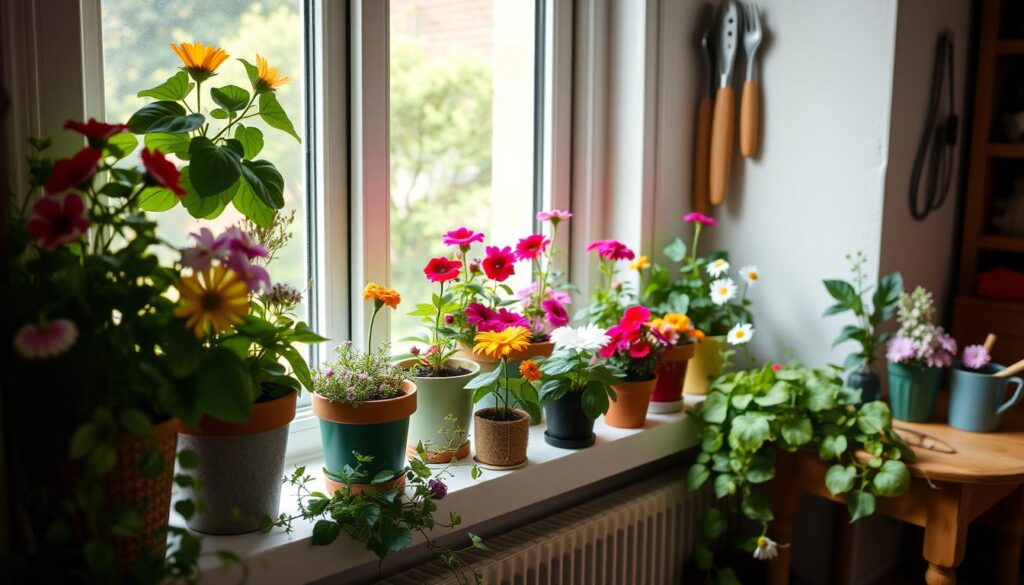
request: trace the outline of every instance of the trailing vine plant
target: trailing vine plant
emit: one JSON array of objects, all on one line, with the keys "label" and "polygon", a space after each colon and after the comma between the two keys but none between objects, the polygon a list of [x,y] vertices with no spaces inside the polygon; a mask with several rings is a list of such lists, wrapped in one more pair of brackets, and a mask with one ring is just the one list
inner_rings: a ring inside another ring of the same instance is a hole
[{"label": "trailing vine plant", "polygon": [[[774,518],[766,484],[774,478],[777,453],[809,450],[829,465],[824,482],[831,495],[845,494],[852,522],[874,513],[876,497],[898,497],[909,488],[909,473],[902,459],[913,457],[913,453],[894,431],[888,406],[880,401],[865,403],[859,410],[854,407],[860,400],[860,391],[843,386],[838,368],[815,369],[769,364],[761,368],[726,374],[713,381],[707,398],[697,411],[697,417],[705,422],[700,453],[687,473],[687,487],[693,491],[711,481],[717,499],[760,525],[760,535],[743,545],[756,559],[773,559],[779,545],[769,538],[769,524]],[[738,582],[732,569],[717,566],[709,543],[723,536],[727,523],[722,510],[710,509],[700,523],[706,543],[696,547],[693,560],[697,567],[708,572],[709,582],[729,583]]]}]

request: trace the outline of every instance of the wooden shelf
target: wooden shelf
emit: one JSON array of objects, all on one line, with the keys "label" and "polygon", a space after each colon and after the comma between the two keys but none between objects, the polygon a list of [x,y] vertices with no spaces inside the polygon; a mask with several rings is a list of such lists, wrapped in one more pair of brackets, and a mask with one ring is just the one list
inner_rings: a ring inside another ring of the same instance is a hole
[{"label": "wooden shelf", "polygon": [[1016,55],[1024,55],[1024,39],[1010,39],[1006,40],[1000,40],[997,44],[997,53],[1000,55],[1007,55],[1011,56]]},{"label": "wooden shelf", "polygon": [[1024,235],[984,235],[980,238],[979,247],[986,250],[1015,252],[1020,253],[1024,253]]},{"label": "wooden shelf", "polygon": [[1019,144],[1015,143],[990,143],[987,147],[987,155],[992,158],[1009,159],[1024,159],[1024,143]]}]

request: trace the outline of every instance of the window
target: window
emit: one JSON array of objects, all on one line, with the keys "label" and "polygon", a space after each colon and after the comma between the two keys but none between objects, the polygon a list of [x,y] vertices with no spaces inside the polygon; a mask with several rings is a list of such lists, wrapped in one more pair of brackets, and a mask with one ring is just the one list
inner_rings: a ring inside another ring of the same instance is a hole
[{"label": "window", "polygon": [[[421,303],[427,299],[422,269],[430,257],[448,252],[440,241],[443,232],[463,226],[486,233],[488,245],[515,246],[517,239],[534,232],[535,128],[539,111],[534,107],[539,78],[534,56],[537,43],[537,6],[531,1],[455,0],[390,0],[390,191],[391,285]],[[399,340],[414,334],[419,321],[400,308],[391,318],[391,337],[398,351],[407,349]],[[516,290],[529,283],[529,270],[522,265],[508,284]]]}]

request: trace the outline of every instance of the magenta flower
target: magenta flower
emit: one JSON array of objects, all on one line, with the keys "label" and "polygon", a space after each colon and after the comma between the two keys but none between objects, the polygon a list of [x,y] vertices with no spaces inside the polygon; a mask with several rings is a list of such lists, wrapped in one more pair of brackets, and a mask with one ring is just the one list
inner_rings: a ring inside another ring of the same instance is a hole
[{"label": "magenta flower", "polygon": [[230,256],[227,261],[228,267],[238,274],[240,278],[244,281],[249,289],[254,293],[268,291],[271,287],[271,281],[269,273],[264,267],[252,264],[247,260],[243,254],[239,253]]},{"label": "magenta flower", "polygon": [[963,352],[962,361],[965,366],[971,369],[978,369],[982,368],[990,363],[991,359],[989,352],[985,349],[983,345],[978,344],[965,347]]},{"label": "magenta flower", "polygon": [[887,345],[887,349],[886,356],[889,361],[897,363],[913,359],[917,353],[917,348],[914,342],[909,338],[902,336],[896,336],[891,339]]},{"label": "magenta flower", "polygon": [[573,214],[570,211],[564,210],[553,209],[549,211],[542,211],[537,213],[536,217],[538,221],[551,221],[553,224],[563,220],[567,220],[571,218]]},{"label": "magenta flower", "polygon": [[495,320],[497,317],[497,313],[488,307],[480,303],[474,302],[467,306],[465,312],[467,323],[475,326]]},{"label": "magenta flower", "polygon": [[718,225],[718,221],[711,217],[698,212],[691,212],[683,217],[684,221],[697,223],[714,227]]},{"label": "magenta flower", "polygon": [[435,478],[436,479],[429,479],[427,488],[432,494],[434,499],[439,500],[443,499],[447,495],[448,489],[444,482]]},{"label": "magenta flower", "polygon": [[632,260],[635,258],[635,253],[627,246],[623,243],[617,240],[598,240],[590,243],[585,250],[589,252],[596,250],[599,256],[609,261]]},{"label": "magenta flower", "polygon": [[423,271],[429,281],[436,283],[443,283],[457,278],[459,271],[462,267],[462,262],[449,259],[445,257],[437,257],[430,260]]},{"label": "magenta flower", "polygon": [[47,323],[23,325],[16,333],[13,342],[16,352],[25,359],[46,359],[55,357],[65,352],[73,346],[77,340],[78,332],[76,325],[72,321],[65,319],[56,319]]},{"label": "magenta flower", "polygon": [[237,227],[230,227],[220,236],[233,256],[240,254],[244,255],[246,260],[252,260],[256,258],[265,258],[270,255],[266,248],[258,243],[247,233]]},{"label": "magenta flower", "polygon": [[551,299],[557,302],[563,306],[570,305],[572,301],[570,293],[562,290],[549,289],[548,291],[547,298]]},{"label": "magenta flower", "polygon": [[446,233],[442,236],[442,243],[449,246],[457,246],[461,248],[469,248],[475,242],[483,242],[485,235],[481,232],[475,232],[465,227],[461,227]]},{"label": "magenta flower", "polygon": [[497,282],[503,282],[515,273],[514,265],[516,261],[516,256],[509,245],[502,248],[495,246],[486,246],[486,257],[482,262],[482,267],[487,277]]},{"label": "magenta flower", "polygon": [[529,322],[527,318],[520,314],[504,308],[499,308],[494,319],[487,324],[492,328],[483,330],[488,331],[502,331],[507,328],[516,326],[523,327],[529,327]]},{"label": "magenta flower", "polygon": [[551,241],[542,234],[533,234],[519,240],[516,247],[516,257],[520,260],[534,260],[544,253]]},{"label": "magenta flower", "polygon": [[561,327],[569,323],[570,319],[563,305],[553,298],[547,298],[542,303],[542,308],[544,311],[546,319],[551,326],[555,328]]},{"label": "magenta flower", "polygon": [[33,204],[32,211],[28,221],[27,230],[36,240],[40,247],[46,250],[52,250],[61,245],[77,241],[89,226],[89,222],[83,199],[79,194],[71,192],[60,195],[42,197]]},{"label": "magenta flower", "polygon": [[215,237],[208,228],[202,227],[198,233],[189,234],[196,242],[195,246],[183,249],[181,253],[181,264],[196,271],[204,271],[210,268],[213,260],[226,262],[229,256],[228,243],[225,239]]}]

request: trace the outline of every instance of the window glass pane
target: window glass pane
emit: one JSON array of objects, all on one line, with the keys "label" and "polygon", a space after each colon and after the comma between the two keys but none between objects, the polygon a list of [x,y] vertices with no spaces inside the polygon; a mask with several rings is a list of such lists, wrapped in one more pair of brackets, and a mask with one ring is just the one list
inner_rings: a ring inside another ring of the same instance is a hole
[{"label": "window glass pane", "polygon": [[[535,2],[527,0],[390,0],[391,284],[409,298],[404,309],[416,302],[428,302],[427,283],[421,271],[430,257],[448,252],[440,241],[442,233],[463,226],[485,233],[488,245],[511,246],[533,231],[535,44]],[[391,337],[402,352],[407,344],[397,341],[414,333],[419,321],[400,308],[392,317]],[[529,284],[529,268],[523,263],[508,284],[517,290]]]},{"label": "window glass pane", "polygon": [[[153,98],[137,98],[138,91],[159,85],[179,70],[181,63],[169,44],[196,41],[222,48],[231,56],[202,87],[202,107],[213,128],[223,128],[225,121],[209,118],[209,110],[216,106],[210,97],[209,88],[233,84],[249,90],[250,83],[238,58],[254,63],[257,52],[284,74],[291,77],[291,82],[277,89],[277,96],[303,141],[303,145],[283,132],[269,127],[258,118],[245,119],[245,125],[258,128],[263,132],[265,144],[257,158],[273,162],[284,178],[285,213],[295,209],[295,221],[291,227],[292,239],[270,266],[273,282],[285,282],[304,289],[308,279],[306,256],[307,231],[304,118],[306,84],[304,68],[304,27],[300,0],[174,0],[101,0],[106,115],[109,121],[126,122],[133,113]],[[241,220],[242,216],[231,205],[218,217],[211,220],[196,220],[179,204],[172,210],[158,214],[161,235],[175,245],[186,244],[188,235],[204,225],[216,232]],[[187,98],[193,110],[197,91]],[[299,315],[305,315],[305,308],[300,306]]]}]

